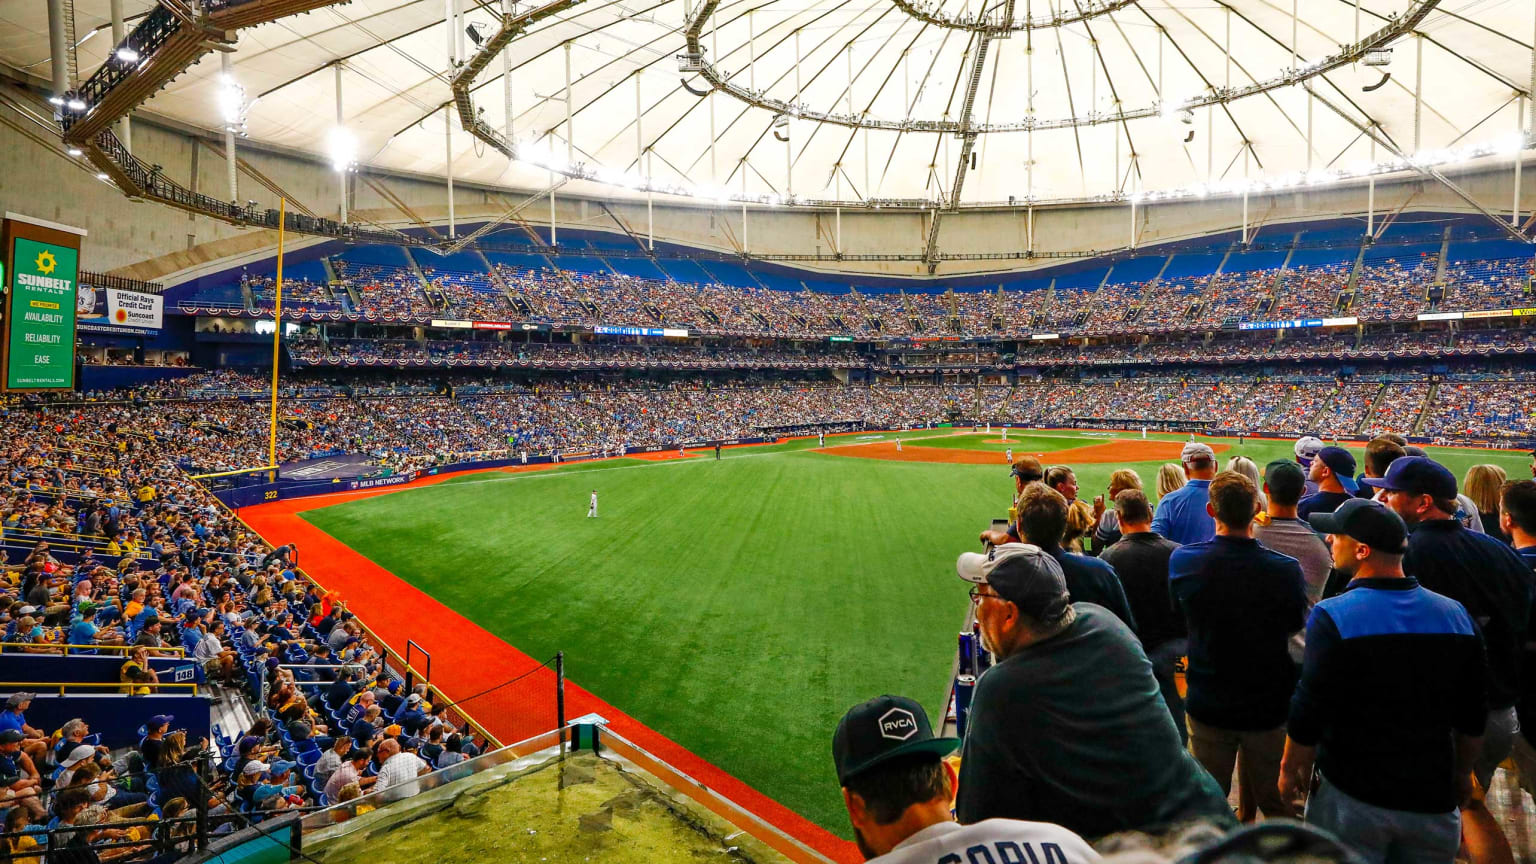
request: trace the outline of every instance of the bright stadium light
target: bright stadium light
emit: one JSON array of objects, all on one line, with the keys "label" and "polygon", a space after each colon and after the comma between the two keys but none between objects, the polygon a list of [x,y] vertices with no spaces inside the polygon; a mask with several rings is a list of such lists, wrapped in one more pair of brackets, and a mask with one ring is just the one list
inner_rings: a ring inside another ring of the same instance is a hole
[{"label": "bright stadium light", "polygon": [[69,147],[66,152],[70,157],[78,157],[83,155],[83,151],[77,147]]},{"label": "bright stadium light", "polygon": [[140,58],[139,52],[129,46],[125,45],[116,49],[115,55],[118,60],[127,63],[136,63]]},{"label": "bright stadium light", "polygon": [[73,96],[68,99],[67,106],[70,111],[80,112],[85,111],[87,107],[86,103],[77,96]]},{"label": "bright stadium light", "polygon": [[337,126],[332,128],[328,135],[327,146],[330,160],[334,170],[338,172],[345,172],[351,169],[354,164],[357,149],[355,136],[347,129],[341,126]]},{"label": "bright stadium light", "polygon": [[222,75],[217,95],[217,101],[221,119],[227,127],[238,128],[244,124],[245,100],[245,90],[232,76]]}]

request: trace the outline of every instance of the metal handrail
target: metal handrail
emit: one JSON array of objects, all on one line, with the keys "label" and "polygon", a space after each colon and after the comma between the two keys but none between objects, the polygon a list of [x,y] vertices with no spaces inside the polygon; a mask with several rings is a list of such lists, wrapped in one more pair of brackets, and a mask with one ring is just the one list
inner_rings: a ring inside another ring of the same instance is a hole
[{"label": "metal handrail", "polygon": [[[90,656],[83,654],[71,654],[71,650],[120,653],[125,656],[139,646],[128,645],[74,644],[51,643],[41,646],[31,643],[0,642],[0,652],[19,653],[31,653],[43,656],[56,652],[64,656]],[[183,658],[187,656],[185,648],[168,647],[151,648],[151,652],[161,652],[152,656]],[[35,651],[22,651],[22,649],[45,647],[51,649],[47,652]]]},{"label": "metal handrail", "polygon": [[22,691],[35,693],[57,690],[59,696],[69,695],[65,692],[70,688],[93,690],[105,690],[125,695],[124,690],[146,688],[155,691],[167,690],[178,691],[185,691],[190,695],[198,695],[199,684],[193,683],[86,682],[0,682],[0,691]]}]

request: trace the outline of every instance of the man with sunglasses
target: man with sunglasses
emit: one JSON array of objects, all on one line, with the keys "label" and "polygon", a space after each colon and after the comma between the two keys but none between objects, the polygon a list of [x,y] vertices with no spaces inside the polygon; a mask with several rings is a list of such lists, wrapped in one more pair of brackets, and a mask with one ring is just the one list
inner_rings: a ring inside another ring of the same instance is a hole
[{"label": "man with sunglasses", "polygon": [[1089,838],[1123,830],[1145,830],[1200,816],[1229,825],[1233,814],[1214,781],[1183,747],[1138,639],[1112,612],[1092,603],[1071,603],[1060,564],[1037,546],[1008,542],[984,554],[966,553],[957,560],[957,575],[969,583],[984,644],[999,660],[976,684],[963,750],[956,811],[963,825],[994,818],[1054,822]]}]

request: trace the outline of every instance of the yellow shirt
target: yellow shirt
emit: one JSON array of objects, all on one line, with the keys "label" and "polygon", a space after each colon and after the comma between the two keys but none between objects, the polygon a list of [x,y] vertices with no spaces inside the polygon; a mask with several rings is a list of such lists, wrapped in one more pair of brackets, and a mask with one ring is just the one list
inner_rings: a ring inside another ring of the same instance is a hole
[{"label": "yellow shirt", "polygon": [[40,864],[41,859],[39,855],[30,855],[26,853],[38,850],[37,840],[30,836],[23,836],[9,842],[10,855],[9,859],[12,864]]},{"label": "yellow shirt", "polygon": [[155,496],[155,488],[151,485],[147,484],[138,491],[138,498],[141,503],[146,503],[152,501]]}]

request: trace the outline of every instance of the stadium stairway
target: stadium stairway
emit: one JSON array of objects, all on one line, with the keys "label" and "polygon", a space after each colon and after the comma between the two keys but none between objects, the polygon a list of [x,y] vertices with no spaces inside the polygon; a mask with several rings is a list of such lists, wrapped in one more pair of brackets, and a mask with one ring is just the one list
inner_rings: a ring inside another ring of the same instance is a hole
[{"label": "stadium stairway", "polygon": [[1352,433],[1359,434],[1367,423],[1375,417],[1380,404],[1387,390],[1387,386],[1383,384],[1377,390],[1368,409],[1362,416],[1359,422],[1351,430]]},{"label": "stadium stairway", "polygon": [[1415,436],[1422,435],[1425,426],[1433,413],[1437,398],[1438,390],[1441,385],[1437,383],[1432,383],[1422,406],[1418,417],[1412,428],[1410,434]]}]

